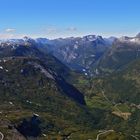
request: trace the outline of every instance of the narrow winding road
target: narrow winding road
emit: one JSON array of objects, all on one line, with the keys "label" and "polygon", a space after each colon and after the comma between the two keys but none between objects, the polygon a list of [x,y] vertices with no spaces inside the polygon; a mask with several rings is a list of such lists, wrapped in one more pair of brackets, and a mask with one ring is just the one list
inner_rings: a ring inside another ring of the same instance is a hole
[{"label": "narrow winding road", "polygon": [[109,103],[112,105],[112,103],[105,94],[103,90],[101,91],[103,96],[108,102]]},{"label": "narrow winding road", "polygon": [[114,132],[114,130],[107,130],[103,132],[102,132],[97,135],[96,140],[100,140],[99,139],[100,136],[110,132]]},{"label": "narrow winding road", "polygon": [[2,134],[0,131],[1,139],[0,140],[3,140],[4,138],[3,132]]},{"label": "narrow winding road", "polygon": [[137,140],[139,140],[139,138],[133,135],[130,135]]},{"label": "narrow winding road", "polygon": [[[116,108],[116,109],[119,113],[123,113],[122,112],[117,106],[121,103],[119,103],[114,106],[113,104],[104,93],[103,89],[101,92],[103,96],[108,102],[109,103]],[[99,140],[100,135],[102,135],[109,132],[113,132],[115,130],[107,130],[109,131],[105,131],[103,132],[98,134],[96,138],[96,140]],[[137,136],[133,135],[130,136],[136,139],[136,140],[140,140]]]}]

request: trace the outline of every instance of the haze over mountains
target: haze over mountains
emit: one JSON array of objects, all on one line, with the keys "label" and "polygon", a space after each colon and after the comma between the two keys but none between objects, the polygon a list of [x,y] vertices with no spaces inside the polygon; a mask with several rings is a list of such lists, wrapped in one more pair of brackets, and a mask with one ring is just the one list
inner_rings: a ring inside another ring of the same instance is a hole
[{"label": "haze over mountains", "polygon": [[26,37],[25,37],[22,39],[14,39],[3,41],[1,41],[1,44],[4,45],[13,45],[14,47],[18,45],[33,45],[37,46],[39,50],[44,51],[42,52],[50,53],[61,61],[65,64],[71,68],[79,70],[81,70],[84,68],[89,69],[103,54],[111,45],[115,38],[111,38],[105,39],[100,36],[90,35],[89,36],[85,36],[81,38],[79,37],[73,38],[75,37],[67,38],[63,39],[61,38],[53,40],[49,40],[45,38],[41,38],[33,39]]},{"label": "haze over mountains", "polygon": [[[132,51],[136,51],[138,53],[135,55],[138,55],[139,49],[140,39],[140,35],[138,34],[134,37],[129,37],[125,36],[118,38],[117,37],[103,38],[102,36],[90,35],[82,37],[59,38],[58,39],[50,40],[46,38],[40,38],[34,39],[27,37],[22,38],[24,39],[17,39],[1,40],[0,42],[1,46],[9,45],[10,46],[16,47],[20,45],[34,46],[44,53],[44,52],[48,53],[52,55],[58,59],[63,63],[69,67],[75,70],[83,71],[83,70],[92,75],[93,71],[92,71],[95,66],[102,62],[106,54],[109,57],[113,53],[118,53],[118,51],[122,49],[127,45],[129,49],[133,45],[136,47],[132,47]],[[109,63],[114,60],[109,59],[108,57]],[[99,70],[96,70],[97,74],[98,73],[97,71]]]},{"label": "haze over mountains", "polygon": [[0,0],[0,140],[140,140],[140,32],[140,0]]},{"label": "haze over mountains", "polygon": [[140,107],[140,78],[139,74],[140,70],[140,33],[134,37],[126,37],[117,38],[113,37],[109,38],[103,38],[102,36],[90,35],[82,37],[73,37],[62,39],[62,38],[51,40],[44,38],[33,39],[25,36],[23,39],[17,39],[1,40],[0,43],[0,124],[0,131],[6,140],[22,140],[27,139],[50,140],[48,139],[64,140],[68,139],[73,140],[85,140],[90,139],[95,140],[134,140],[140,138],[140,127],[139,123]]}]

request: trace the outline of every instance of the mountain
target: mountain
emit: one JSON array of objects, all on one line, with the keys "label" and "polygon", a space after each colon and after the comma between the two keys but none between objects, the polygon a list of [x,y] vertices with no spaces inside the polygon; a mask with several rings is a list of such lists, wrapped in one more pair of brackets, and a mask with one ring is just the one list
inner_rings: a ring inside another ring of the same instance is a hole
[{"label": "mountain", "polygon": [[33,46],[40,50],[41,52],[45,53],[49,53],[55,57],[70,68],[85,73],[85,75],[92,75],[91,70],[94,66],[95,64],[102,56],[108,49],[112,44],[116,38],[114,37],[106,38],[102,38],[102,36],[91,35],[87,35],[89,36],[79,37],[61,38],[50,40],[45,38],[41,38],[33,39],[25,36],[23,39],[13,39],[1,41],[1,45],[5,45],[5,44],[14,46],[13,47],[13,48],[18,45]]},{"label": "mountain", "polygon": [[[43,132],[48,134],[48,126],[50,122],[52,125],[49,131],[53,132],[62,131],[67,127],[67,124],[70,128],[72,127],[71,123],[76,123],[78,128],[78,124],[82,125],[82,122],[86,124],[87,123],[87,129],[90,124],[89,123],[93,121],[90,118],[90,114],[86,115],[88,111],[85,110],[83,105],[85,104],[82,94],[72,86],[67,83],[60,77],[54,73],[54,71],[48,68],[49,67],[37,59],[21,57],[17,57],[13,59],[7,58],[2,59],[0,65],[0,86],[1,92],[0,90],[1,99],[0,97],[1,107],[1,120],[4,124],[4,122],[8,123],[7,128],[9,124],[14,128],[18,128],[18,126],[22,120],[22,118],[28,119],[33,113],[39,114],[43,122],[42,126],[38,126]],[[34,136],[24,132],[25,131],[20,132],[27,137]],[[1,128],[5,129],[9,132],[6,128],[5,125],[1,125]],[[61,128],[61,122],[63,122],[63,126]],[[6,113],[7,117],[4,117]],[[38,135],[39,137],[42,133]],[[59,130],[52,130],[57,129]],[[30,129],[27,130],[30,131]]]},{"label": "mountain", "polygon": [[[101,110],[102,117],[99,124],[97,125],[101,128],[103,126],[108,126],[110,129],[109,125],[115,131],[123,133],[127,135],[136,136],[138,139],[140,136],[140,129],[139,124],[140,120],[138,116],[140,115],[140,101],[139,103],[140,97],[140,73],[139,75],[140,67],[140,58],[139,58],[135,60],[130,62],[125,68],[120,71],[113,72],[112,74],[100,76],[99,77],[91,78],[88,82],[88,87],[87,89],[85,85],[86,95],[86,102],[88,107],[94,110],[97,109]],[[125,138],[128,139],[134,139],[132,138]]]},{"label": "mountain", "polygon": [[[58,60],[52,56],[50,55],[44,54],[41,52],[35,47],[34,44],[19,45],[16,44],[16,46],[14,46],[14,49],[13,46],[11,46],[11,44],[9,45],[5,44],[0,47],[0,53],[1,53],[1,55],[0,58],[5,59],[12,59],[12,60],[22,57],[24,58],[25,57],[33,59],[39,59],[40,61],[42,61],[43,64],[45,65],[47,65],[48,68],[50,72],[52,74],[53,79],[55,79],[57,81],[57,83],[59,83],[63,89],[64,88],[63,90],[65,90],[65,92],[67,92],[71,97],[74,97],[75,94],[77,94],[77,100],[79,98],[79,102],[84,103],[84,100],[81,98],[81,101],[79,97],[82,96],[78,93],[78,91],[76,91],[76,88],[75,91],[74,91],[74,87],[63,81],[65,81],[63,77],[65,77],[67,75],[68,77],[69,73],[70,73],[70,70]],[[69,90],[66,90],[65,88],[68,88],[70,86]],[[60,71],[64,73],[60,74]],[[70,95],[70,94],[73,94],[73,95]],[[76,91],[77,93],[74,92]],[[78,94],[80,95],[78,96]],[[49,74],[49,72],[48,73]]]},{"label": "mountain", "polygon": [[[0,42],[0,127],[0,138],[3,134],[5,139],[12,140],[38,139],[41,140],[56,139],[65,140],[63,139],[80,140],[95,139],[108,140],[112,139],[131,140],[136,139],[140,137],[139,117],[140,113],[139,100],[140,100],[139,91],[140,93],[139,85],[140,81],[139,72],[140,67],[139,48],[139,43],[133,42],[132,39],[138,40],[138,36],[134,37],[123,37],[118,39],[113,37],[106,39],[99,36],[90,35],[80,38],[71,38],[50,40],[42,38],[36,39],[25,37],[22,39],[13,39]],[[74,60],[71,56],[74,53],[78,54]],[[66,55],[65,61],[62,54]],[[81,63],[83,62],[80,60],[87,61],[87,63]],[[90,57],[93,53],[95,57]],[[92,61],[92,64],[88,63]]]},{"label": "mountain", "polygon": [[[42,47],[39,47],[39,49],[42,49],[43,47],[43,52],[45,49],[58,59],[69,67],[76,70],[82,71],[83,69],[87,69],[88,72],[86,73],[90,72],[90,68],[94,66],[94,64],[104,53],[111,45],[113,40],[113,38],[107,39],[102,38],[101,36],[89,35],[87,36],[74,38],[74,37],[62,39],[62,38],[57,39],[53,40],[46,41],[45,45]],[[44,44],[44,38],[43,40],[39,42],[43,42],[42,44]]]},{"label": "mountain", "polygon": [[98,73],[111,73],[115,71],[121,70],[121,69],[125,68],[126,65],[132,61],[138,58],[140,58],[140,38],[138,36],[134,37],[128,37],[124,36],[116,40],[113,44],[100,59],[96,64],[96,66],[94,70],[94,74],[98,69]]},{"label": "mountain", "polygon": [[[51,132],[55,132],[54,137],[58,136],[63,137],[72,131],[78,131],[81,126],[83,130],[85,128],[87,129],[92,127],[92,124],[90,125],[91,122],[95,122],[90,118],[92,118],[85,106],[85,102],[83,94],[78,91],[74,86],[69,83],[63,78],[68,74],[70,70],[58,60],[52,56],[44,54],[35,47],[31,45],[20,45],[18,44],[13,47],[13,45],[5,43],[0,46],[0,51],[1,55],[0,60],[0,112],[1,112],[0,123],[1,124],[0,129],[4,134],[5,138],[9,139],[10,135],[14,136],[12,132],[15,131],[16,139],[22,138],[22,135],[20,138],[18,131],[26,137],[34,137],[34,133],[38,130],[38,137],[43,137],[43,132],[49,134],[47,135],[52,135]],[[34,127],[32,129],[33,133],[28,133],[31,129],[32,121],[30,125],[28,120],[34,113],[39,114],[41,120],[41,125]],[[22,124],[23,118],[27,120],[27,133]],[[62,134],[57,134],[60,130]],[[75,130],[69,130],[73,128]],[[66,128],[69,127],[69,129]]]},{"label": "mountain", "polygon": [[137,104],[139,104],[140,93],[139,88],[140,78],[139,74],[140,64],[140,58],[139,58],[135,60],[130,62],[123,70],[119,71],[117,71],[111,74],[112,75],[104,76],[99,78],[100,80],[100,85],[97,86],[101,86],[103,87],[99,90],[104,90],[106,95],[107,95],[110,100],[112,100],[112,102],[127,102]]},{"label": "mountain", "polygon": [[46,44],[51,43],[49,39],[45,38],[39,38],[35,39],[37,43],[44,44]]}]

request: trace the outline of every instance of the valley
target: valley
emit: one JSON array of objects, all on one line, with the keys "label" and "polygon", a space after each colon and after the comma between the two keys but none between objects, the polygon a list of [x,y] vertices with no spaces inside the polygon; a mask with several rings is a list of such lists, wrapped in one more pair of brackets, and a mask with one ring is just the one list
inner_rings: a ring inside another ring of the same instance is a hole
[{"label": "valley", "polygon": [[140,31],[140,0],[0,0],[0,140],[140,140]]},{"label": "valley", "polygon": [[[27,139],[48,140],[136,140],[140,139],[140,128],[139,123],[140,107],[139,109],[140,91],[139,85],[140,83],[140,64],[139,51],[137,51],[140,47],[138,43],[133,44],[131,41],[127,40],[116,39],[112,42],[99,36],[86,36],[82,38],[73,38],[53,40],[37,39],[35,40],[27,37],[23,40],[15,40],[1,41],[0,46],[0,111],[0,140],[23,140]],[[78,57],[73,57],[74,55]]]}]

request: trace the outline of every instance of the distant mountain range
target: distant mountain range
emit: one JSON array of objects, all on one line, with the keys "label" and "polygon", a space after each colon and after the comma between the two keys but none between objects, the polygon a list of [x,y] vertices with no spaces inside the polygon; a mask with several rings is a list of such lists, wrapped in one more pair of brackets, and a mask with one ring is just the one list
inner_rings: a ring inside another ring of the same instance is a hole
[{"label": "distant mountain range", "polygon": [[74,37],[62,39],[62,38],[51,40],[44,38],[40,38],[34,39],[26,37],[25,37],[22,39],[12,39],[8,40],[0,41],[1,46],[5,46],[12,45],[13,47],[13,49],[19,45],[24,45],[28,46],[33,45],[37,47],[40,51],[52,54],[54,56],[69,67],[75,70],[77,70],[81,71],[84,69],[88,70],[88,73],[92,65],[93,67],[95,63],[104,53],[112,44],[116,38],[114,37],[108,38],[104,38],[101,36],[92,35],[88,35],[88,36],[74,38]]},{"label": "distant mountain range", "polygon": [[[112,69],[118,69],[123,65],[127,63],[126,61],[130,62],[129,61],[129,59],[134,59],[139,56],[140,46],[140,34],[139,34],[134,37],[130,37],[124,36],[120,38],[113,37],[107,38],[103,38],[102,36],[90,35],[82,37],[78,37],[62,38],[51,40],[44,38],[40,38],[34,39],[27,37],[22,38],[24,39],[12,39],[8,40],[0,41],[1,46],[13,46],[12,49],[16,48],[20,45],[33,46],[40,50],[42,52],[48,54],[48,53],[54,56],[55,57],[70,68],[74,70],[79,71],[85,73],[85,75],[91,75],[89,76],[95,75],[102,71],[103,72],[110,72],[114,70]],[[119,64],[117,64],[118,59],[122,59],[121,64],[119,60]],[[128,53],[130,52],[131,54]]]}]

